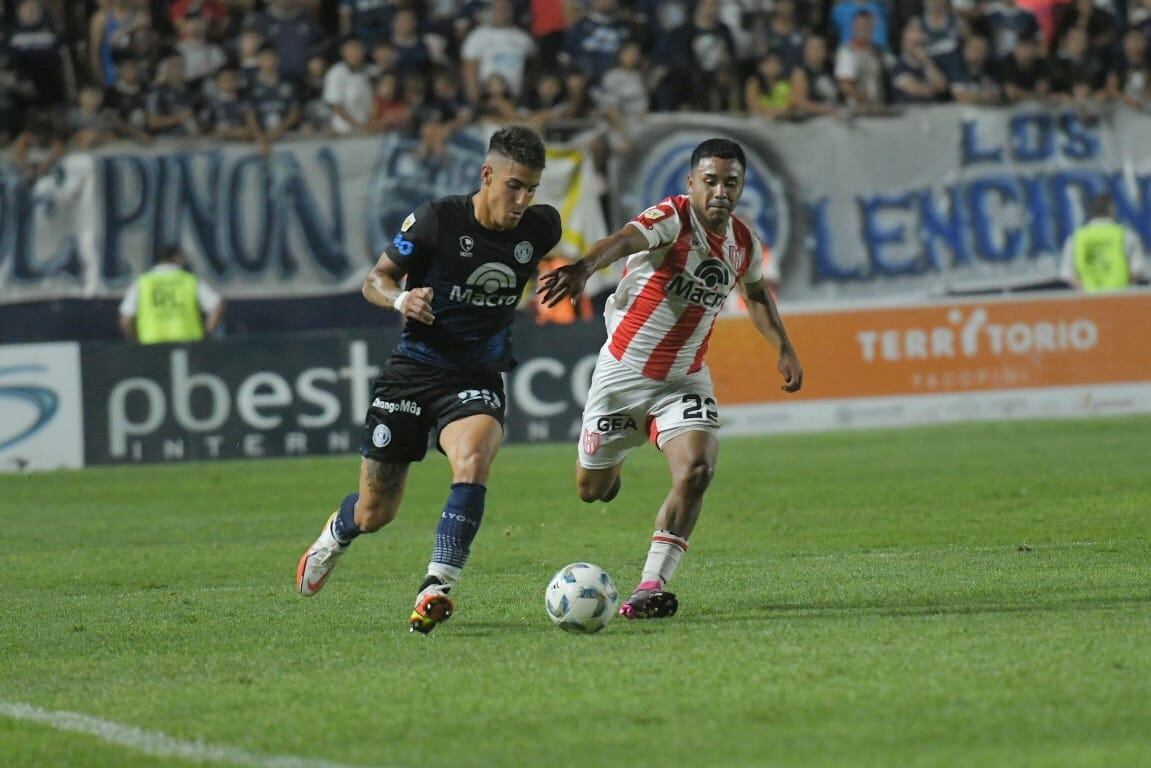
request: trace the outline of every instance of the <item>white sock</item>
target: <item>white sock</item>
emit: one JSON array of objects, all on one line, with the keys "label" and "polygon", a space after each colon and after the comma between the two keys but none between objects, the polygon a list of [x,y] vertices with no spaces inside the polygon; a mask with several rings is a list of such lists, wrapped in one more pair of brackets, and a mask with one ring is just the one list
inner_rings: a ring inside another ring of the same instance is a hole
[{"label": "white sock", "polygon": [[642,582],[658,581],[662,586],[668,583],[674,574],[688,547],[688,540],[666,530],[658,530],[653,533],[647,559],[642,572]]},{"label": "white sock", "polygon": [[437,577],[446,587],[453,587],[458,581],[462,572],[461,568],[437,562],[430,562],[427,571],[427,575]]}]

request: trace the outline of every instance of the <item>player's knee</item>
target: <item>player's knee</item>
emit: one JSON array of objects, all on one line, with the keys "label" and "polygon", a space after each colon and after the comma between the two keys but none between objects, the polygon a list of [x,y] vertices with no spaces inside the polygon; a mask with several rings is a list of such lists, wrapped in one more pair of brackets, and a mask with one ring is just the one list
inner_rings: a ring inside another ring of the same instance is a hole
[{"label": "player's knee", "polygon": [[488,452],[477,449],[462,453],[453,460],[453,482],[486,483],[492,464],[492,457]]},{"label": "player's knee", "polygon": [[365,500],[362,496],[356,507],[356,522],[361,531],[368,533],[377,531],[394,520],[397,510],[395,505],[386,503],[382,500]]},{"label": "player's knee", "polygon": [[702,496],[709,486],[714,475],[715,468],[713,463],[701,459],[693,462],[677,479],[677,483],[680,487],[682,492],[691,496]]}]

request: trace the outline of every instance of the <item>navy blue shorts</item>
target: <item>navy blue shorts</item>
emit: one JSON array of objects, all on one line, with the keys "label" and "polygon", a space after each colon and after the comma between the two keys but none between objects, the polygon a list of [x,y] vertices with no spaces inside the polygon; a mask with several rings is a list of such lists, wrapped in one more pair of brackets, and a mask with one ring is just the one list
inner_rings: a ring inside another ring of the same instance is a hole
[{"label": "navy blue shorts", "polygon": [[359,450],[364,457],[383,463],[407,463],[421,461],[426,454],[430,436],[436,434],[451,422],[473,415],[485,414],[497,419],[502,426],[505,420],[506,402],[502,375],[497,372],[461,372],[434,367],[402,357],[393,356],[374,383],[372,400],[365,419],[364,437]]}]

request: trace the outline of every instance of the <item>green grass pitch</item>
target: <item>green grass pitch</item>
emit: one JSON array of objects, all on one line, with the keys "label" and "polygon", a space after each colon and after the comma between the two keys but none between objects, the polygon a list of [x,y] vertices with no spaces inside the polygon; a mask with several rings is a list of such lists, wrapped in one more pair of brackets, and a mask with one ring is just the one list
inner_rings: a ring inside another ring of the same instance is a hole
[{"label": "green grass pitch", "polygon": [[[543,590],[553,572],[570,560],[596,561],[627,591],[638,577],[668,473],[658,452],[646,447],[628,460],[622,494],[610,505],[583,505],[573,493],[574,446],[509,446],[496,461],[485,521],[457,594],[457,614],[428,637],[409,634],[406,622],[450,477],[440,455],[412,468],[406,503],[394,525],[355,544],[320,595],[306,600],[294,592],[295,561],[357,477],[358,457],[114,468],[27,476],[1,475],[0,704],[87,715],[192,744],[188,757],[207,761],[211,747],[243,750],[259,766],[380,766],[384,768],[727,766],[1151,766],[1151,418],[1114,418],[723,440],[718,473],[674,588],[681,600],[680,615],[658,623],[615,621],[598,636],[572,636],[554,629],[544,612]],[[0,714],[0,763],[9,768],[179,766],[196,762]]]}]

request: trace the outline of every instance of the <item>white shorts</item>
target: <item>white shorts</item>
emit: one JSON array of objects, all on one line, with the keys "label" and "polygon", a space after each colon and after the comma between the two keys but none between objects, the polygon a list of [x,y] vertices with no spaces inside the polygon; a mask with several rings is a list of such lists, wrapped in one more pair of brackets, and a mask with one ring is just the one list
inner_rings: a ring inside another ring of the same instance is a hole
[{"label": "white shorts", "polygon": [[710,374],[706,367],[693,374],[663,381],[649,378],[617,361],[605,345],[600,352],[592,378],[588,399],[583,412],[581,438],[579,442],[579,464],[586,469],[605,469],[620,464],[631,449],[642,445],[649,439],[661,448],[668,440],[692,430],[719,431],[719,415]]}]

